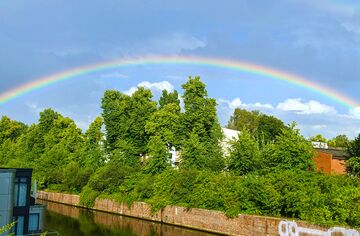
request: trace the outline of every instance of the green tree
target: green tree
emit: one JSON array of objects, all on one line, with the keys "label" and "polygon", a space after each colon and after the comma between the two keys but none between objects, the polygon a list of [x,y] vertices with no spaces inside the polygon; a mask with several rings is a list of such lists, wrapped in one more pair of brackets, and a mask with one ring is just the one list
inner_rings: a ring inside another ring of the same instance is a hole
[{"label": "green tree", "polygon": [[133,145],[139,155],[146,153],[146,150],[149,136],[145,131],[145,126],[151,115],[156,109],[156,102],[151,100],[152,94],[150,90],[141,87],[133,93],[131,97],[114,90],[106,91],[102,100],[103,117],[106,130],[106,138],[109,151],[113,151],[118,145],[117,143],[122,140]]},{"label": "green tree", "polygon": [[347,148],[350,142],[349,138],[344,134],[340,134],[342,135],[337,135],[336,137],[329,140],[328,139],[328,144],[330,147],[341,148]]},{"label": "green tree", "polygon": [[326,143],[327,141],[327,139],[320,134],[317,134],[317,135],[310,137],[310,141],[315,142],[322,142]]},{"label": "green tree", "polygon": [[12,120],[8,117],[7,116],[3,116],[0,121],[0,144],[4,142],[5,140],[9,139],[14,141],[15,140],[19,137],[26,131],[27,127],[26,125],[20,122]]},{"label": "green tree", "polygon": [[159,104],[160,108],[163,108],[165,105],[174,103],[175,104],[178,106],[180,106],[180,102],[178,93],[175,89],[173,92],[168,92],[167,90],[163,90],[162,93],[162,95],[159,100]]},{"label": "green tree", "polygon": [[130,116],[131,124],[130,128],[128,131],[129,137],[126,138],[132,143],[137,150],[138,153],[144,155],[147,151],[147,146],[149,139],[149,135],[146,133],[145,128],[146,123],[149,119],[152,113],[156,111],[156,102],[151,100],[152,96],[151,90],[143,88],[144,87],[139,87],[137,91],[134,92],[131,98]]},{"label": "green tree", "polygon": [[346,161],[346,167],[347,173],[348,173],[355,176],[360,176],[360,157],[352,157]]},{"label": "green tree", "polygon": [[347,148],[347,151],[350,157],[350,158],[346,163],[347,172],[351,174],[356,176],[360,176],[360,134],[352,141],[351,141]]},{"label": "green tree", "polygon": [[[183,158],[184,153],[190,153],[189,150],[193,150],[200,155],[196,160],[201,161],[198,163],[190,161],[185,165],[193,164],[198,167],[200,166],[204,166],[203,160],[203,156],[207,156],[207,160],[206,162],[208,167],[212,166],[215,170],[219,170],[223,168],[223,165],[219,164],[224,162],[220,141],[222,140],[223,136],[220,125],[217,118],[216,109],[216,103],[215,99],[209,98],[204,83],[200,80],[200,76],[195,78],[189,77],[189,80],[181,86],[185,90],[183,95],[185,112],[181,116],[181,128],[182,134],[185,140],[183,147],[182,158]],[[188,141],[191,140],[198,142],[191,145]],[[200,150],[204,150],[206,152],[202,155]],[[186,154],[188,158],[190,156]]]},{"label": "green tree", "polygon": [[347,151],[351,158],[352,157],[360,157],[360,133],[353,141],[352,140],[348,146]]},{"label": "green tree", "polygon": [[94,172],[94,169],[91,168],[86,166],[80,166],[79,162],[74,161],[70,161],[63,169],[62,185],[62,190],[78,193],[80,193],[82,188],[86,185],[90,177]]},{"label": "green tree", "polygon": [[85,167],[90,167],[96,169],[104,163],[105,152],[104,154],[104,141],[105,143],[104,136],[102,129],[103,121],[101,117],[97,117],[89,126],[89,127],[85,134],[85,141],[83,146],[79,149],[78,154],[80,157],[81,165]]},{"label": "green tree", "polygon": [[85,134],[86,137],[89,144],[92,145],[100,145],[104,140],[104,135],[102,131],[102,129],[103,121],[101,117],[96,117],[94,121],[90,124],[88,129]]},{"label": "green tree", "polygon": [[45,134],[51,130],[54,125],[54,123],[61,115],[55,111],[49,108],[41,112],[40,113],[39,124],[38,124],[42,134]]},{"label": "green tree", "polygon": [[146,124],[145,127],[146,132],[151,136],[156,136],[160,137],[163,142],[167,143],[170,147],[174,146],[178,148],[180,144],[180,138],[181,140],[180,133],[180,106],[175,103],[170,103],[165,105],[158,110],[152,114],[150,118]]},{"label": "green tree", "polygon": [[265,147],[265,151],[263,161],[267,167],[272,169],[291,170],[313,170],[313,148],[310,141],[307,140],[301,135],[299,130],[295,128],[295,123],[292,123],[287,129],[283,129],[281,134],[277,136],[274,143],[269,144]]},{"label": "green tree", "polygon": [[81,130],[76,125],[74,121],[69,118],[65,118],[60,115],[56,119],[52,121],[52,124],[43,138],[45,146],[41,155],[35,162],[34,164],[36,168],[35,176],[38,180],[40,185],[42,184],[47,187],[54,188],[59,188],[63,180],[63,169],[72,161],[79,162],[77,154],[78,150],[84,145],[84,139]]},{"label": "green tree", "polygon": [[260,154],[259,147],[257,142],[251,135],[249,131],[243,130],[238,136],[238,138],[230,141],[230,144],[228,160],[228,170],[232,171],[238,175],[243,175],[256,170],[260,167]]},{"label": "green tree", "polygon": [[128,166],[136,169],[140,168],[141,161],[140,158],[144,158],[144,155],[139,154],[137,149],[133,144],[126,140],[119,140],[116,144],[115,148],[111,154],[110,159],[113,162],[120,165],[124,166]]},{"label": "green tree", "polygon": [[187,136],[193,132],[197,134],[201,141],[212,141],[216,142],[221,139],[222,135],[220,126],[217,119],[216,108],[216,103],[215,99],[208,98],[207,90],[205,89],[205,85],[200,79],[200,77],[193,78],[189,77],[189,80],[181,86],[185,90],[183,95],[184,101],[184,105],[185,111],[183,115],[183,127],[186,131]]},{"label": "green tree", "polygon": [[282,134],[282,130],[287,128],[283,122],[277,118],[276,117],[263,114],[260,114],[258,119],[257,136],[259,141],[264,141],[265,143],[274,141],[278,135]]},{"label": "green tree", "polygon": [[248,130],[250,133],[255,134],[256,139],[258,140],[260,144],[266,143],[274,141],[277,135],[281,134],[282,129],[286,128],[285,124],[280,120],[276,117],[263,114],[256,110],[254,111],[248,111],[245,109],[236,108],[228,123],[227,127],[230,129],[239,130],[239,131]]},{"label": "green tree", "polygon": [[158,136],[151,136],[148,144],[148,148],[149,152],[148,153],[149,157],[146,161],[145,171],[148,173],[153,174],[158,174],[162,172],[168,168],[171,167],[170,162],[171,155],[170,154],[166,143],[162,141],[162,139]]},{"label": "green tree", "polygon": [[257,133],[259,122],[260,112],[256,110],[254,111],[249,111],[245,109],[237,108],[234,111],[233,115],[231,116],[229,122],[228,120],[227,128],[236,130],[240,131],[244,130],[248,130],[251,133]]},{"label": "green tree", "polygon": [[180,167],[186,169],[196,169],[201,170],[206,169],[208,156],[207,155],[207,151],[205,146],[200,140],[197,134],[195,133],[191,133],[189,138],[185,141],[181,152],[181,156]]},{"label": "green tree", "polygon": [[131,104],[131,97],[114,90],[105,91],[101,106],[103,110],[102,115],[104,121],[106,132],[106,142],[108,151],[112,151],[116,148],[116,144],[120,139],[126,140],[129,135],[129,130],[131,127],[132,121],[130,120]]}]

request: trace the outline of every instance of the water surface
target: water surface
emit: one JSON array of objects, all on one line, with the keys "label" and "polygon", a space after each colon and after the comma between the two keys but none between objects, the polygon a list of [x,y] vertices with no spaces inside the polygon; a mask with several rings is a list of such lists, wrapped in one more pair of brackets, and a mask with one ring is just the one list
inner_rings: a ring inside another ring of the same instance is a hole
[{"label": "water surface", "polygon": [[217,234],[208,233],[170,225],[153,222],[114,214],[85,209],[47,201],[42,201],[42,204],[47,205],[47,209],[45,223],[45,230],[49,232],[56,231],[62,236],[101,236],[110,235],[139,236],[212,236]]}]

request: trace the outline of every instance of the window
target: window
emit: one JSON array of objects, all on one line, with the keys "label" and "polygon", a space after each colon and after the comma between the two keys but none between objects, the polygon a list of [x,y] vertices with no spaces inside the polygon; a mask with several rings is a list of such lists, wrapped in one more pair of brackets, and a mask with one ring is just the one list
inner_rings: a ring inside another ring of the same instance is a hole
[{"label": "window", "polygon": [[39,217],[40,219],[39,213],[33,213],[29,215],[29,225],[28,227],[29,233],[33,232],[37,232],[39,229]]},{"label": "window", "polygon": [[20,206],[26,206],[27,192],[27,178],[23,177],[18,177],[15,179],[14,198],[14,205],[15,207]]},{"label": "window", "polygon": [[24,231],[24,216],[14,216],[13,219],[16,223],[12,230],[12,232],[16,235],[23,235]]}]

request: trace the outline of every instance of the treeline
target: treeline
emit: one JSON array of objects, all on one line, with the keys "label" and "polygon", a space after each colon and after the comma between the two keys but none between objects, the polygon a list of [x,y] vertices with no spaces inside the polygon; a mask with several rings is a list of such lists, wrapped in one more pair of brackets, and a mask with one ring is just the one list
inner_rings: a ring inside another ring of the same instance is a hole
[{"label": "treeline", "polygon": [[[198,77],[189,79],[182,87],[184,91],[182,97],[185,106],[181,109],[178,91],[164,92],[158,101],[154,101],[150,90],[141,87],[130,96],[114,90],[105,91],[101,104],[103,114],[92,122],[86,132],[82,132],[70,118],[66,118],[51,109],[47,109],[40,113],[39,123],[28,126],[3,116],[0,122],[0,165],[8,167],[30,167],[34,169],[34,177],[41,188],[56,191],[80,193],[82,205],[91,206],[96,197],[109,197],[130,203],[134,201],[145,201],[151,203],[156,210],[169,204],[220,210],[231,216],[241,213],[247,213],[300,218],[322,224],[344,224],[360,226],[360,196],[359,179],[355,177],[359,158],[353,158],[356,167],[350,176],[326,176],[314,171],[312,146],[310,141],[304,138],[294,124],[286,126],[277,118],[256,112],[252,112],[236,109],[227,126],[241,131],[238,138],[231,141],[225,155],[221,143],[223,136],[217,117],[215,99],[208,97],[205,85]],[[175,149],[180,153],[181,160],[176,169],[172,167],[170,151]],[[351,142],[355,148],[359,138]]]}]

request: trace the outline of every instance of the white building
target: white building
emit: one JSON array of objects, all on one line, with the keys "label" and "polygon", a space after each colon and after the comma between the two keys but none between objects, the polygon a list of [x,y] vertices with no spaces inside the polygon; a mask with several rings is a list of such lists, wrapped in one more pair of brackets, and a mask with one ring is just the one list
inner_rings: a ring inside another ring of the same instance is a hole
[{"label": "white building", "polygon": [[328,144],[325,142],[312,142],[312,146],[315,148],[328,149]]},{"label": "white building", "polygon": [[230,144],[229,143],[231,140],[238,139],[238,135],[240,134],[240,131],[230,129],[226,128],[222,128],[222,131],[224,135],[224,137],[221,143],[221,145],[223,149],[224,156],[227,156],[229,153]]},{"label": "white building", "polygon": [[[228,148],[230,147],[229,142],[230,141],[234,139],[237,139],[239,134],[240,134],[240,131],[230,129],[222,127],[222,131],[224,136],[223,140],[221,141],[221,145],[223,149],[224,155],[225,157],[228,153]],[[179,162],[181,158],[181,154],[179,150],[178,152],[173,146],[171,150],[170,149],[171,157],[171,163],[173,167],[177,167],[176,166]]]}]

